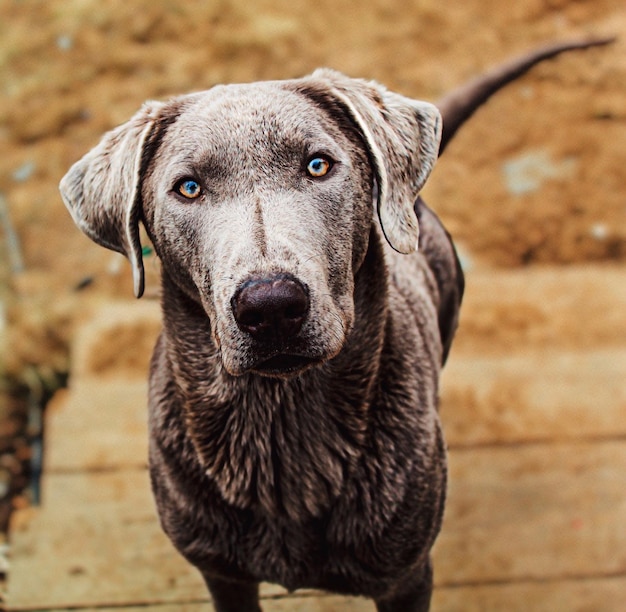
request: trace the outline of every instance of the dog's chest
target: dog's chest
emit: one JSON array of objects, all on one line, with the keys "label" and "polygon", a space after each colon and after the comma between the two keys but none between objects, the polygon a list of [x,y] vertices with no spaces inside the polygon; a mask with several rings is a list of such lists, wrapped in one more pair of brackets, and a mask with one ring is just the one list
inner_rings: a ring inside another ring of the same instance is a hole
[{"label": "dog's chest", "polygon": [[[188,433],[204,471],[217,487],[226,502],[236,507],[251,509],[258,508],[269,516],[284,516],[296,524],[321,516],[344,489],[363,451],[366,432],[365,412],[366,406],[362,398],[344,388],[332,396],[332,401],[322,400],[320,386],[302,382],[288,385],[256,379],[241,387],[241,391],[222,403],[213,401],[210,407],[188,405]],[[294,548],[298,548],[299,541],[288,527],[284,525],[282,537],[294,541]]]}]

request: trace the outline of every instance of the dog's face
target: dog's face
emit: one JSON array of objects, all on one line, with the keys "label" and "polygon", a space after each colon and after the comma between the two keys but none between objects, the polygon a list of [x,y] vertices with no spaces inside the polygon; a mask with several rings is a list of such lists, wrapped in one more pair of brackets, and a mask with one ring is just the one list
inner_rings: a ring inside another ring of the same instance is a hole
[{"label": "dog's face", "polygon": [[364,256],[372,215],[372,175],[364,148],[357,146],[356,137],[298,93],[288,90],[278,91],[275,84],[218,87],[189,101],[163,136],[143,184],[144,220],[167,273],[193,298],[199,300],[213,323],[214,338],[221,350],[223,364],[230,373],[239,374],[251,370],[269,374],[290,372],[334,356],[340,349],[353,321],[352,293],[354,272]]},{"label": "dog's face", "polygon": [[418,229],[412,205],[436,158],[440,134],[439,115],[433,106],[394,95],[374,84],[357,81],[329,71],[319,71],[307,79],[218,87],[161,104],[146,105],[131,121],[105,136],[101,143],[73,167],[60,184],[64,199],[78,225],[97,242],[126,254],[134,265],[136,294],[144,289],[137,225],[141,217],[169,278],[207,312],[225,369],[235,376],[251,371],[270,376],[288,376],[333,357],[341,350],[354,319],[353,278],[365,255],[373,217],[372,210],[377,210],[384,234],[395,249],[405,253],[417,249]]}]

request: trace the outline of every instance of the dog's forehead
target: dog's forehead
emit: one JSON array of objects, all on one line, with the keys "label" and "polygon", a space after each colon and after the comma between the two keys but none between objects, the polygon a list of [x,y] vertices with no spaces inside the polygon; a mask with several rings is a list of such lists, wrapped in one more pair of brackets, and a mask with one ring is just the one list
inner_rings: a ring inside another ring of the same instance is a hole
[{"label": "dog's forehead", "polygon": [[329,123],[328,118],[324,113],[320,113],[314,102],[290,86],[291,81],[270,81],[247,84],[221,85],[189,97],[189,101],[175,123],[183,130],[199,131],[206,138],[212,135],[223,143],[226,135],[232,138],[249,138],[255,134],[277,137],[284,136],[299,136],[306,137],[324,130],[324,124]]},{"label": "dog's forehead", "polygon": [[163,169],[167,167],[174,169],[183,165],[234,175],[245,172],[272,159],[274,170],[291,168],[298,158],[323,150],[337,159],[346,160],[352,150],[351,139],[341,121],[301,88],[302,79],[288,81],[270,81],[239,85],[220,85],[206,91],[188,95],[172,102],[169,109],[172,122],[167,126],[155,163]]}]

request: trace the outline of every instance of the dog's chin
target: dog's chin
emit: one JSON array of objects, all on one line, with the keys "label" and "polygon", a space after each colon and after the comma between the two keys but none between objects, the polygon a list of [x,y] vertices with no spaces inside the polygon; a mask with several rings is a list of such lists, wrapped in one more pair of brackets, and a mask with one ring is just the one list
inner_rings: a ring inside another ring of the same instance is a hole
[{"label": "dog's chin", "polygon": [[290,378],[299,375],[308,369],[322,362],[324,360],[305,356],[284,354],[279,354],[256,364],[249,370],[264,377],[279,378]]},{"label": "dog's chin", "polygon": [[294,342],[289,346],[250,346],[243,342],[220,342],[221,363],[226,372],[233,376],[240,376],[251,374],[269,378],[276,378],[287,379],[294,378],[333,359],[343,348],[343,341],[336,337],[334,343],[324,344],[317,339],[316,343]]},{"label": "dog's chin", "polygon": [[254,374],[270,378],[280,378],[284,379],[296,377],[309,369],[326,361],[326,358],[322,356],[305,356],[296,354],[280,353],[276,353],[269,357],[261,357],[254,359],[239,361],[240,360],[230,362],[224,358],[224,353],[222,356],[222,363],[227,372],[234,376],[241,376],[247,374]]}]

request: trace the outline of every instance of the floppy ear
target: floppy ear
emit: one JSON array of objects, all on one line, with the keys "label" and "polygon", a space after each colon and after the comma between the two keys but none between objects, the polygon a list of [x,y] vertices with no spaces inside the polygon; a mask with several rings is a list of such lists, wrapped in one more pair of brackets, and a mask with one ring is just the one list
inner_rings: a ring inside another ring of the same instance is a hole
[{"label": "floppy ear", "polygon": [[407,98],[389,91],[377,83],[347,77],[337,72],[322,68],[313,73],[312,79],[325,82],[332,96],[338,101],[354,122],[366,145],[374,168],[378,191],[376,207],[383,232],[390,245],[400,253],[410,253],[418,249],[419,229],[414,207],[417,196],[431,172],[438,155],[442,129],[440,112],[432,104]]},{"label": "floppy ear", "polygon": [[98,244],[123,254],[130,260],[132,266],[135,297],[141,297],[144,289],[144,273],[139,232],[141,189],[141,175],[145,161],[145,153],[154,130],[158,112],[164,105],[160,103],[146,103],[128,122],[105,134],[98,145],[72,166],[59,185],[63,200],[77,226]]}]

